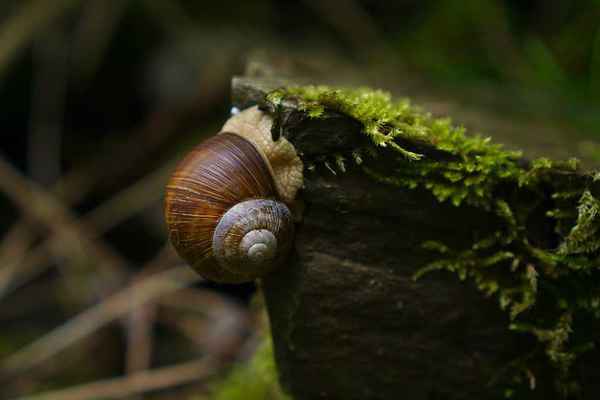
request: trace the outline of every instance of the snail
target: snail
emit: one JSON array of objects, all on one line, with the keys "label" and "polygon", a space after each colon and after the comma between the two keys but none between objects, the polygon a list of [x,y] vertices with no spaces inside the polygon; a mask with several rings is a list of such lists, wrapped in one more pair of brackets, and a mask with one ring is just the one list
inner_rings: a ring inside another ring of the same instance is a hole
[{"label": "snail", "polygon": [[226,283],[239,283],[254,280],[264,276],[284,261],[291,251],[294,235],[294,217],[291,210],[297,193],[303,182],[303,165],[292,144],[284,138],[273,140],[271,133],[272,119],[256,107],[251,107],[231,117],[222,128],[220,133],[201,143],[180,162],[167,185],[165,200],[165,216],[170,240],[179,255],[206,279]]}]

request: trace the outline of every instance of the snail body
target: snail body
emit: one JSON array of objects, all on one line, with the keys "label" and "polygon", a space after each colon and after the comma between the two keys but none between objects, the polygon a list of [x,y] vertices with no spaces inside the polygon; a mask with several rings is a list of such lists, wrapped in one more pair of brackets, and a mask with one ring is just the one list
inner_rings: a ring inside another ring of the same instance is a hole
[{"label": "snail body", "polygon": [[233,117],[224,126],[221,133],[210,138],[193,149],[177,167],[166,188],[165,214],[170,240],[180,256],[202,275],[208,279],[220,282],[235,283],[250,281],[265,275],[284,261],[292,248],[294,233],[294,221],[290,207],[302,182],[302,163],[291,144],[282,138],[275,142],[271,138],[271,119],[255,107],[244,111]]}]

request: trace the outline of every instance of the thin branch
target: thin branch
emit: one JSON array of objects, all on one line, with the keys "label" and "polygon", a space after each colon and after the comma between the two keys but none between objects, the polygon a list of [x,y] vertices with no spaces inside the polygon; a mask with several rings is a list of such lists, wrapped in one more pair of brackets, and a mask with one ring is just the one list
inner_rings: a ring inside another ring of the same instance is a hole
[{"label": "thin branch", "polygon": [[[76,203],[90,192],[96,181],[109,178],[113,179],[126,171],[130,162],[138,163],[154,149],[159,147],[170,130],[160,131],[160,129],[171,125],[161,121],[165,118],[169,120],[169,112],[155,112],[147,122],[147,126],[125,143],[120,143],[107,150],[102,152],[85,166],[65,175],[52,187],[52,192],[62,200],[66,206]],[[30,222],[22,220],[14,224],[2,240],[2,248],[12,249],[10,259],[3,257],[4,252],[0,253],[0,266],[10,266],[7,271],[0,274],[0,298],[11,287],[15,286],[42,271],[37,267],[45,262],[52,253],[47,246],[38,246],[32,254],[16,253],[16,249],[26,249],[34,243],[36,236],[30,228]],[[150,186],[166,179],[162,174],[166,174],[173,165],[169,164],[141,181],[133,187],[126,189],[112,198],[108,204],[103,204],[89,215],[93,224],[104,225],[108,229],[131,215],[130,211],[141,209],[161,192]],[[45,244],[64,241],[59,235]],[[14,277],[18,269],[17,283],[5,279]],[[60,247],[53,244],[55,250],[60,251]],[[121,162],[129,155],[128,162]],[[139,196],[134,204],[134,196]],[[115,169],[115,164],[121,168]],[[23,260],[20,266],[18,260]]]},{"label": "thin branch", "polygon": [[77,83],[85,85],[89,79],[94,76],[118,27],[119,23],[125,12],[126,8],[131,2],[128,0],[114,0],[110,1],[102,0],[92,0],[86,2],[83,6],[82,14],[73,46],[73,75]]},{"label": "thin branch", "polygon": [[[225,76],[230,72],[226,68],[217,75],[211,74],[202,82],[203,91],[198,93],[197,98],[185,107],[175,110],[167,107],[157,109],[126,142],[116,144],[105,150],[99,152],[85,166],[76,169],[62,177],[52,188],[52,192],[62,200],[66,206],[76,203],[90,192],[99,181],[117,179],[133,166],[140,164],[164,144],[167,137],[178,128],[202,116],[204,111],[208,110],[216,99],[223,98],[227,86]],[[154,174],[146,184],[142,183],[122,192],[123,197],[113,197],[113,204],[101,206],[91,217],[94,224],[112,226],[130,216],[129,212],[134,211],[148,199],[145,195],[158,196],[161,192],[154,188],[151,192],[143,187],[150,188],[152,179],[160,180],[160,174],[169,172],[173,165],[169,163]],[[29,226],[28,221],[23,220],[16,223],[6,235],[2,245],[9,248],[28,248],[36,239],[33,232],[27,235],[13,233]],[[26,265],[19,267],[19,281],[26,281],[28,276],[32,276],[41,271],[36,268],[48,253],[47,249],[41,248],[32,257],[25,261]],[[4,289],[16,286],[0,280],[0,298]],[[15,265],[11,261],[0,257],[0,265]],[[24,254],[14,256],[13,260],[25,258]],[[116,200],[122,203],[114,208]],[[60,251],[60,247],[54,246],[55,251]],[[55,241],[63,241],[60,237]]]},{"label": "thin branch", "polygon": [[67,389],[19,398],[14,400],[84,400],[107,399],[120,399],[148,392],[193,382],[208,378],[219,371],[221,363],[218,359],[207,357],[202,359],[181,364],[137,373],[126,377],[116,378],[78,386]]},{"label": "thin branch", "polygon": [[122,190],[84,216],[83,218],[85,225],[94,227],[96,232],[102,233],[107,231],[134,215],[155,204],[163,198],[163,190],[169,177],[174,170],[176,165],[181,157],[177,156],[141,179],[134,184]]},{"label": "thin branch", "polygon": [[4,159],[0,156],[0,188],[21,210],[28,219],[42,224],[60,238],[60,241],[54,241],[52,250],[58,255],[68,255],[75,265],[84,265],[83,260],[89,265],[89,260],[94,260],[98,266],[104,282],[110,287],[116,287],[118,282],[123,282],[128,263],[103,242],[93,240],[85,227],[52,195],[48,193],[39,186],[26,178]]},{"label": "thin branch", "polygon": [[[238,350],[245,334],[249,331],[250,319],[248,312],[236,303],[219,294],[209,290],[190,288],[185,289],[162,297],[157,300],[161,305],[171,307],[167,312],[158,314],[161,320],[173,325],[192,341],[202,349],[209,349],[225,356],[232,357]],[[186,311],[188,315],[183,315],[174,311]],[[200,314],[202,318],[198,318]]]},{"label": "thin branch", "polygon": [[[83,198],[102,181],[114,181],[130,171],[132,167],[139,165],[164,145],[167,138],[177,130],[185,130],[187,126],[191,126],[210,110],[215,100],[222,99],[229,90],[228,77],[231,72],[230,68],[215,68],[212,63],[205,71],[199,71],[202,83],[197,86],[203,89],[197,93],[195,98],[183,107],[173,108],[162,104],[129,136],[127,141],[118,143],[95,153],[83,167],[74,169],[62,177],[52,188],[52,192],[68,206],[76,203]],[[3,247],[27,249],[37,239],[32,231],[27,235],[13,233],[29,226],[31,221],[22,220],[16,223],[6,235],[2,243]],[[45,249],[40,249],[29,261],[25,261],[27,265],[18,269],[24,273],[18,277],[21,282],[40,271],[32,264],[42,263],[49,252]],[[91,217],[104,222],[114,220],[110,218],[104,219],[109,213],[103,215],[99,208],[97,217]],[[115,221],[119,221],[119,217],[127,217],[127,211],[123,208],[113,216]],[[0,280],[0,293],[9,286],[6,281]],[[16,264],[0,257],[0,265]],[[125,204],[130,204],[134,194],[132,189],[131,195]],[[15,255],[14,259],[23,259],[25,254]],[[15,268],[4,276],[12,276]],[[110,210],[112,206],[105,206],[103,210]],[[60,247],[54,246],[55,251],[60,251]],[[138,202],[144,197],[138,197]],[[234,55],[229,55],[229,60]]]},{"label": "thin branch", "polygon": [[[29,252],[22,248],[15,247],[16,251],[14,257],[10,258],[6,257],[1,258],[0,281],[0,299],[8,295],[34,277],[37,276],[43,272],[42,265],[48,265],[47,261],[53,256],[53,252],[51,248],[38,245]],[[34,239],[30,232],[26,232],[29,238]],[[16,247],[26,243],[24,242],[19,242]],[[21,226],[27,228],[26,224]]]},{"label": "thin branch", "polygon": [[152,361],[152,352],[154,340],[153,329],[156,311],[154,304],[148,304],[139,307],[130,313],[129,317],[126,322],[127,328],[126,373],[130,374],[149,369]]},{"label": "thin branch", "polygon": [[79,0],[56,0],[52,1],[42,0],[38,0],[32,3],[30,2],[22,5],[17,13],[14,15],[0,27],[0,82],[4,74],[19,52],[29,45],[38,33],[43,31],[53,21],[62,16],[81,1]]},{"label": "thin branch", "polygon": [[[116,225],[159,201],[162,196],[162,189],[175,165],[175,161],[171,161],[142,179],[133,185],[119,192],[83,217],[82,221],[83,226],[90,227],[90,238],[95,239]],[[20,286],[25,282],[42,273],[50,264],[48,258],[53,254],[52,249],[57,247],[63,239],[59,236],[54,235],[46,239],[26,254],[23,248],[20,254],[17,250],[10,253],[10,258],[0,256],[0,298],[7,295],[10,291]],[[25,244],[28,237],[33,239],[32,235],[26,236],[16,240],[4,239],[16,247]],[[18,229],[27,229],[26,224],[18,224],[14,231]]]},{"label": "thin branch", "polygon": [[0,247],[0,299],[3,294],[12,284],[22,272],[20,266],[29,248],[33,241],[33,235],[30,234],[28,227],[24,224],[20,224],[9,232],[2,241]]},{"label": "thin branch", "polygon": [[68,60],[69,44],[68,36],[62,27],[52,26],[44,36],[36,40],[33,50],[34,65],[30,128],[28,155],[30,176],[37,182],[44,185],[49,185],[55,183],[61,175],[61,147],[63,118],[66,96],[69,65]]},{"label": "thin branch", "polygon": [[94,332],[101,327],[139,307],[161,296],[175,291],[201,281],[201,277],[185,265],[155,274],[110,296],[106,300],[71,319],[61,326],[51,331],[19,351],[0,362],[0,371],[7,374],[19,373],[47,360],[56,355],[74,343]]}]

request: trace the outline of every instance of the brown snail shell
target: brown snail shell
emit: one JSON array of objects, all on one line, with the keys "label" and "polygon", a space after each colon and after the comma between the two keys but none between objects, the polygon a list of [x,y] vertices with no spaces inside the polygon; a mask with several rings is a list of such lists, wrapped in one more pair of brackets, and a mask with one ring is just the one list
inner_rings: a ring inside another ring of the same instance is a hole
[{"label": "brown snail shell", "polygon": [[294,227],[292,214],[286,204],[280,200],[269,162],[257,147],[247,139],[234,133],[224,132],[209,139],[199,145],[180,163],[167,186],[165,204],[165,215],[171,242],[177,251],[195,270],[208,279],[221,282],[236,283],[253,280],[263,276],[283,261],[287,256],[292,246]]}]

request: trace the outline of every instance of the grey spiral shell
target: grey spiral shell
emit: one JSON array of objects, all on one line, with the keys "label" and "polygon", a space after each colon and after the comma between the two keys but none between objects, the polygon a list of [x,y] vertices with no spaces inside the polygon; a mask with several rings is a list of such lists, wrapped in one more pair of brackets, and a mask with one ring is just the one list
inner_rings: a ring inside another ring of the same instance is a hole
[{"label": "grey spiral shell", "polygon": [[288,207],[282,202],[268,199],[251,199],[237,204],[228,210],[221,218],[214,231],[212,243],[213,255],[222,268],[249,280],[265,275],[285,258],[289,252],[294,232],[294,226],[292,214]]}]

